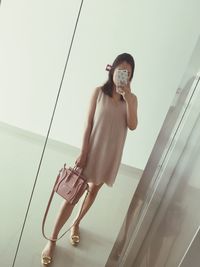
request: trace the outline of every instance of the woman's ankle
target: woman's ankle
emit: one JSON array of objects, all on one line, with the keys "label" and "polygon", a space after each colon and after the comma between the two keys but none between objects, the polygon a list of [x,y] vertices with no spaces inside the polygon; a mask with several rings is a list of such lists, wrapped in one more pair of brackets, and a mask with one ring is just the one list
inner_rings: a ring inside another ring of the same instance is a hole
[{"label": "woman's ankle", "polygon": [[73,227],[79,228],[80,221],[76,221],[78,222],[74,221]]},{"label": "woman's ankle", "polygon": [[74,224],[72,228],[71,229],[71,235],[79,235],[79,224]]},{"label": "woman's ankle", "polygon": [[53,242],[49,240],[45,246],[42,252],[42,255],[45,256],[49,257],[53,257],[54,252],[55,248],[55,244],[56,246],[55,242]]},{"label": "woman's ankle", "polygon": [[50,240],[49,241],[50,243],[55,244],[56,244],[57,240],[57,236],[52,236]]}]

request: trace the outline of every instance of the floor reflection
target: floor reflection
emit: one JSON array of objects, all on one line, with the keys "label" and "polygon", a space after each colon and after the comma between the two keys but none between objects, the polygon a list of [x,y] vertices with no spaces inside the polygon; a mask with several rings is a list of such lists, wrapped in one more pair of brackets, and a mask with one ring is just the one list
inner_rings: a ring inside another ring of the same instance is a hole
[{"label": "floor reflection", "polygon": [[[114,188],[111,189],[107,187],[102,188],[102,192],[97,198],[95,205],[95,209],[91,209],[81,225],[81,242],[79,247],[75,248],[70,245],[68,236],[59,241],[55,252],[58,256],[55,257],[55,262],[50,266],[68,267],[85,267],[87,266],[100,267],[104,266],[112,248],[125,216],[130,200],[137,185],[140,173],[136,172],[130,173],[121,168],[118,175]],[[40,266],[40,258],[42,249],[46,241],[42,236],[41,229],[42,219],[51,190],[57,170],[67,161],[68,164],[72,164],[78,153],[76,153],[65,146],[57,146],[49,143],[46,152],[31,206],[15,265],[15,267],[27,266],[32,267],[36,267]],[[12,134],[12,145],[15,151],[21,151],[21,140],[22,136]],[[19,233],[19,225],[14,220],[5,221],[7,229],[12,229],[12,233]],[[1,241],[4,248],[6,239],[6,246],[16,250],[12,238],[6,236],[6,232],[11,233],[5,230],[4,237]],[[26,155],[32,155],[36,145],[32,141],[28,141],[29,136],[26,136]],[[6,267],[11,267],[12,256],[7,257],[8,253],[1,256],[0,265]],[[16,177],[15,169],[10,168],[10,161],[4,161],[4,165],[5,170],[9,170],[9,175]],[[51,223],[55,217],[55,213],[50,212],[48,220],[47,233],[50,231]],[[21,176],[21,183],[26,182],[31,188],[32,184],[32,180],[27,178],[27,176]],[[19,215],[24,213],[24,207],[20,205],[16,211]],[[24,202],[23,191],[20,195],[20,201]],[[74,210],[74,214],[77,214],[78,206]],[[18,164],[18,157],[16,157],[15,164]],[[4,142],[5,147],[8,145]],[[1,253],[4,250],[0,249]],[[8,134],[8,141],[10,140]]]}]

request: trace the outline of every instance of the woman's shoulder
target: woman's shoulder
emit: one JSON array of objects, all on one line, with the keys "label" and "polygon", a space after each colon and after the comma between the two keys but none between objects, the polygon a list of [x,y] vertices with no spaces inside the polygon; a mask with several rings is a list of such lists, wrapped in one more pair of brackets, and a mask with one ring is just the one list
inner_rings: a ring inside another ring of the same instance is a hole
[{"label": "woman's shoulder", "polygon": [[92,91],[91,100],[94,104],[95,103],[98,102],[101,95],[102,89],[101,91],[101,87],[97,87]]},{"label": "woman's shoulder", "polygon": [[131,94],[134,100],[137,102],[137,96],[133,93],[131,91]]},{"label": "woman's shoulder", "polygon": [[94,90],[93,94],[96,99],[97,99],[102,95],[103,91],[102,92],[102,87],[96,87]]},{"label": "woman's shoulder", "polygon": [[99,94],[101,90],[101,87],[97,87],[93,89],[92,92],[92,98],[98,97]]},{"label": "woman's shoulder", "polygon": [[95,90],[94,90],[97,95],[101,92],[102,92],[102,87],[100,86],[98,87],[96,87]]}]

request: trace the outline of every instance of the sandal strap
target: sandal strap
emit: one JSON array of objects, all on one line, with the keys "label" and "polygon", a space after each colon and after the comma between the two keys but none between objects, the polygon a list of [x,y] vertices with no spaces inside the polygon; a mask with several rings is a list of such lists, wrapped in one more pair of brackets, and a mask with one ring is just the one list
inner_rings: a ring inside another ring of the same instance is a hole
[{"label": "sandal strap", "polygon": [[46,255],[42,256],[42,263],[45,265],[49,264],[50,262],[51,264],[52,258],[53,257],[48,256],[44,256]]}]

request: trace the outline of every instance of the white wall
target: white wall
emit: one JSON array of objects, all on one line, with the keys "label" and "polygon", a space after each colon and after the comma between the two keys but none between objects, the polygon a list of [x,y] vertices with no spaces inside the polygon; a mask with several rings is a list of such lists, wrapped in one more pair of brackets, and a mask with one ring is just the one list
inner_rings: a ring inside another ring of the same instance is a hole
[{"label": "white wall", "polygon": [[[38,133],[46,135],[60,81],[65,60],[65,55],[69,48],[70,42],[80,2],[79,0],[74,0],[69,3],[69,1],[61,0],[57,4],[55,1],[25,0],[8,0],[1,3],[0,14],[0,121],[6,122],[12,125]],[[70,16],[68,14],[70,9]]]},{"label": "white wall", "polygon": [[[89,99],[93,89],[101,84],[106,80],[107,74],[105,67],[107,63],[111,63],[118,53],[129,52],[134,55],[136,63],[135,76],[132,83],[132,88],[138,97],[139,105],[139,126],[135,132],[129,132],[123,157],[123,163],[139,168],[144,168],[170,104],[178,87],[198,37],[199,33],[197,26],[200,22],[198,11],[200,7],[200,2],[196,0],[189,1],[177,0],[162,1],[158,0],[147,1],[125,0],[99,1],[85,0],[83,7],[60,98],[51,132],[51,138],[79,147],[81,146],[84,124]],[[0,81],[1,94],[0,107],[0,120],[43,135],[46,133],[68,49],[80,1],[59,1],[59,3],[50,3],[46,1],[32,1],[31,5],[24,0],[17,3],[13,0],[1,6],[1,38],[5,39],[1,47],[1,60],[0,71],[3,77]]]}]

